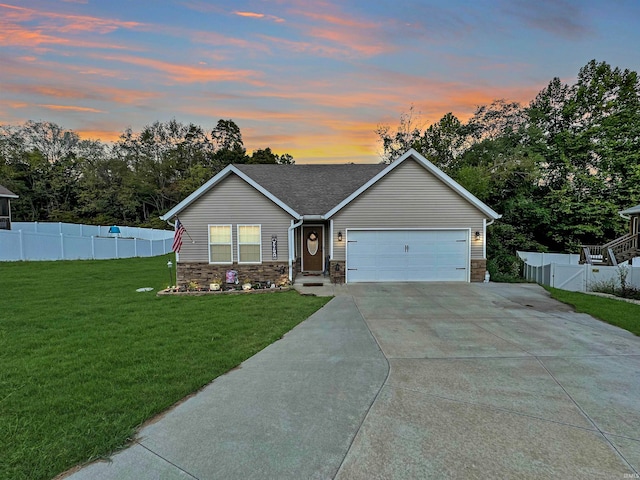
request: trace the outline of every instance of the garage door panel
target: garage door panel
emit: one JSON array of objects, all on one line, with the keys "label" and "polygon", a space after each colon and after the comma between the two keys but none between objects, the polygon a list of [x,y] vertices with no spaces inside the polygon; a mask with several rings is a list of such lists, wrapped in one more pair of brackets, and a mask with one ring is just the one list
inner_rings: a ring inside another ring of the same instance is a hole
[{"label": "garage door panel", "polygon": [[348,271],[347,282],[415,281],[468,281],[469,255],[469,230],[464,230],[349,230],[348,235],[347,264]]}]

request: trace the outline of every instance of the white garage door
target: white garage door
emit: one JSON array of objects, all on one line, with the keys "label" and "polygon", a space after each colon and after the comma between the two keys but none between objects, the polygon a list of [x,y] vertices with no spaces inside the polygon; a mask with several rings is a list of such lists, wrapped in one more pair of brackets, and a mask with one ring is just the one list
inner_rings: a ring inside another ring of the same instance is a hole
[{"label": "white garage door", "polygon": [[469,281],[469,230],[347,230],[347,256],[346,263],[348,283],[364,282],[407,281]]}]

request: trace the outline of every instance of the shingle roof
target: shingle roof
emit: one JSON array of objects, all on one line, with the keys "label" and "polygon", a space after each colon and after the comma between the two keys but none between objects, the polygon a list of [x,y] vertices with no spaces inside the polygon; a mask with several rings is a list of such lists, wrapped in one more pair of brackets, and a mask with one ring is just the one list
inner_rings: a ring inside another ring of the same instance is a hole
[{"label": "shingle roof", "polygon": [[388,165],[380,164],[351,164],[315,165],[237,164],[236,168],[259,184],[273,195],[302,215],[321,215],[330,210],[383,170]]},{"label": "shingle roof", "polygon": [[18,196],[9,190],[5,187],[1,185],[0,186],[0,197],[18,198]]}]

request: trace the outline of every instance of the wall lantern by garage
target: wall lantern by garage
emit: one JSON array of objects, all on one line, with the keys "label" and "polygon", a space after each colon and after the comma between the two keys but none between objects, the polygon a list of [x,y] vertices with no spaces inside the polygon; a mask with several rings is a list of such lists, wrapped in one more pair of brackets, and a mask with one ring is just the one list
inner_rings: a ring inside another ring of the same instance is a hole
[{"label": "wall lantern by garage", "polygon": [[479,241],[481,237],[481,233],[478,231],[476,231],[475,234],[475,240],[478,241]]}]

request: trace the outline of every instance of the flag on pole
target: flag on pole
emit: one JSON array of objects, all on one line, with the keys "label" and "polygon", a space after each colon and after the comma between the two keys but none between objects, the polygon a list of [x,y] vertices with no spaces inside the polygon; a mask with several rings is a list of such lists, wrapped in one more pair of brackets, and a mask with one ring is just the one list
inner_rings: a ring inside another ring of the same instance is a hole
[{"label": "flag on pole", "polygon": [[174,238],[172,249],[174,252],[179,253],[182,245],[182,237],[185,231],[186,231],[184,227],[177,217],[176,218]]}]

